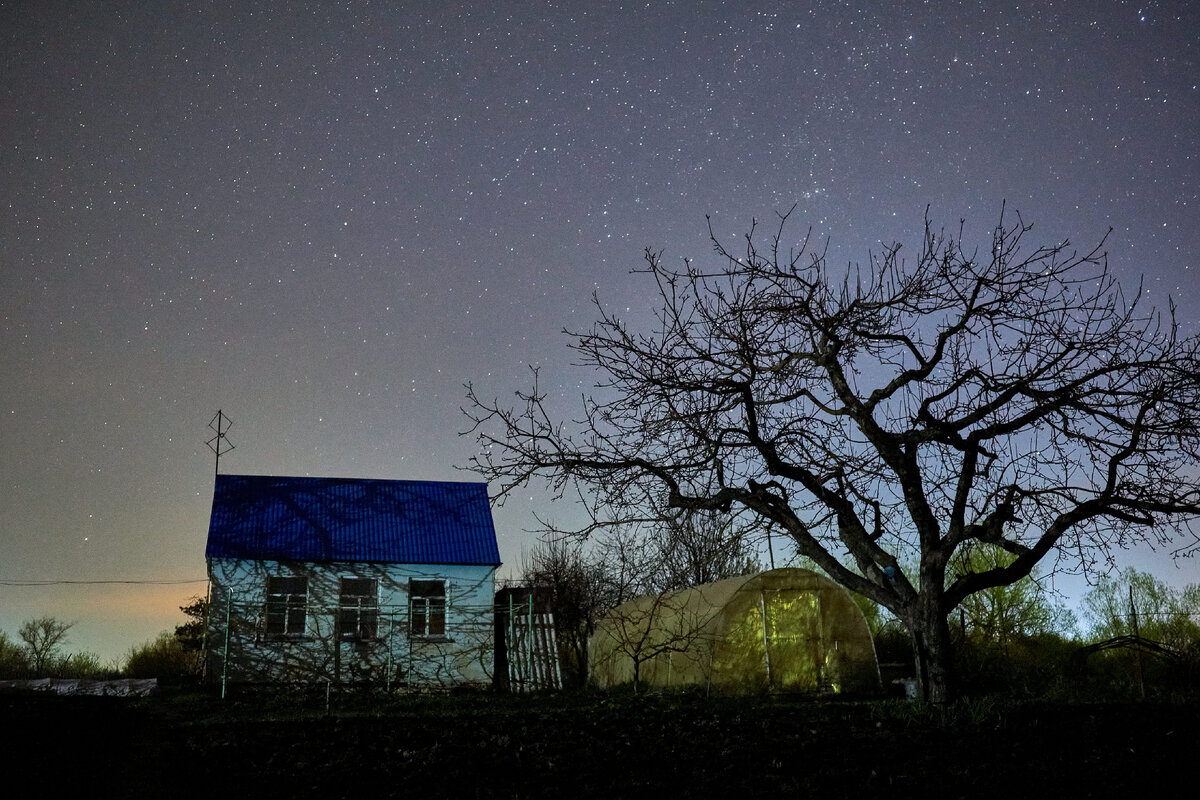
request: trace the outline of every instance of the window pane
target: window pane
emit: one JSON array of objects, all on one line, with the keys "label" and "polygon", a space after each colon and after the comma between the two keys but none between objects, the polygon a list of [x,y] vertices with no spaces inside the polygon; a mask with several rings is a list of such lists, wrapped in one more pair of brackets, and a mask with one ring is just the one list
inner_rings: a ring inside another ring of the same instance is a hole
[{"label": "window pane", "polygon": [[445,597],[445,582],[440,580],[412,580],[410,584],[410,594],[414,597]]},{"label": "window pane", "polygon": [[341,578],[341,594],[345,597],[350,596],[374,598],[377,594],[376,585],[376,580],[368,578]]},{"label": "window pane", "polygon": [[267,590],[269,594],[307,594],[307,577],[282,577],[272,576],[267,578]]},{"label": "window pane", "polygon": [[274,604],[268,603],[266,617],[266,629],[268,633],[277,634],[283,634],[286,630],[286,607],[277,603]]},{"label": "window pane", "polygon": [[414,599],[411,604],[412,608],[411,617],[411,634],[415,636],[421,636],[426,634],[426,601],[422,599]]},{"label": "window pane", "polygon": [[369,610],[365,609],[359,613],[358,626],[358,634],[359,638],[372,639],[377,637],[378,623],[378,616],[377,611],[373,609]]},{"label": "window pane", "polygon": [[440,636],[445,634],[445,603],[444,599],[431,599],[429,602],[429,635],[436,636]]},{"label": "window pane", "polygon": [[305,631],[305,607],[303,599],[298,602],[290,602],[287,609],[287,628],[286,632],[289,634],[303,634]]}]

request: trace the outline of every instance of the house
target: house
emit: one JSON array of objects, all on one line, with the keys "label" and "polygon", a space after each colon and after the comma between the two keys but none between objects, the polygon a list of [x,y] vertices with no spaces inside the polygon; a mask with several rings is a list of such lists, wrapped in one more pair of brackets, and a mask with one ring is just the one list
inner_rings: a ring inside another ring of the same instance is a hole
[{"label": "house", "polygon": [[369,683],[386,687],[491,684],[493,664],[493,581],[500,559],[485,483],[229,475],[217,475],[206,553],[210,590],[208,644],[210,676],[220,681]]}]

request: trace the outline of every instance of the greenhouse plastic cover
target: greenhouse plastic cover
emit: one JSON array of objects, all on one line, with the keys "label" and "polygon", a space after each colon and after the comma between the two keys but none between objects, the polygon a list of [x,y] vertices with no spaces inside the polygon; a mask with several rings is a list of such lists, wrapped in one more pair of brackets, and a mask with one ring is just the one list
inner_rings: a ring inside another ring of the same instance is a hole
[{"label": "greenhouse plastic cover", "polygon": [[787,568],[728,579],[666,594],[641,597],[621,605],[602,619],[588,645],[591,677],[601,687],[633,682],[636,665],[638,682],[655,687],[702,685],[735,691],[772,689],[834,693],[878,690],[880,677],[872,638],[863,615],[847,591],[829,579],[808,570]]}]

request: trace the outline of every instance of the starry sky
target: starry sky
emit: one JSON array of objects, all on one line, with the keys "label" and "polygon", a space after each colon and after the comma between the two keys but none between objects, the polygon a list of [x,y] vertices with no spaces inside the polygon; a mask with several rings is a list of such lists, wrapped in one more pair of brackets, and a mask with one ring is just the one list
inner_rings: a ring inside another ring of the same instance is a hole
[{"label": "starry sky", "polygon": [[[709,258],[705,214],[729,240],[796,204],[797,236],[810,225],[835,262],[862,261],[883,242],[917,242],[925,213],[987,245],[1002,203],[1036,225],[1031,239],[1093,245],[1110,229],[1110,264],[1127,288],[1161,307],[1174,297],[1185,334],[1196,332],[1200,189],[1200,5],[1188,2],[401,2],[0,2],[0,628],[13,637],[21,620],[45,613],[76,622],[68,646],[115,658],[183,619],[176,606],[205,589],[203,556],[214,469],[207,425],[219,408],[234,421],[222,472],[459,480],[476,444],[463,435],[464,382],[499,397],[528,386],[530,364],[565,408],[592,380],[571,365],[562,330],[586,328],[595,317],[591,294],[635,321],[650,312],[645,279],[631,274],[648,245],[673,258]],[[532,493],[496,511],[504,562],[514,566],[532,541],[533,513],[570,516]],[[1176,583],[1198,581],[1196,563],[1164,561],[1155,572]]]}]

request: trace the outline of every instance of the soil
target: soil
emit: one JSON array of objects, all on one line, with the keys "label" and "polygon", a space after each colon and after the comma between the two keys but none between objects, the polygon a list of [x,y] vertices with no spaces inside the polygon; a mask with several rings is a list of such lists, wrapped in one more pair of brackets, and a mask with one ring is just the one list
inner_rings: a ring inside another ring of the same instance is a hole
[{"label": "soil", "polygon": [[900,700],[854,702],[772,697],[708,698],[701,695],[552,695],[537,697],[450,695],[401,698],[334,697],[327,711],[324,697],[275,696],[220,700],[208,694],[166,693],[149,699],[0,695],[3,752],[12,786],[27,774],[47,797],[82,791],[90,798],[385,797],[591,798],[596,797],[751,797],[815,795],[827,798],[911,797],[1114,797],[1172,784],[1195,755],[1200,728],[1200,702],[1069,703],[970,701],[941,711]]}]

